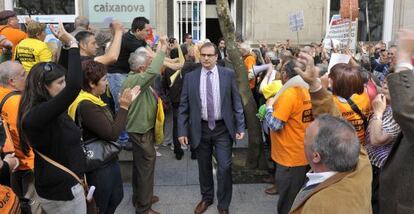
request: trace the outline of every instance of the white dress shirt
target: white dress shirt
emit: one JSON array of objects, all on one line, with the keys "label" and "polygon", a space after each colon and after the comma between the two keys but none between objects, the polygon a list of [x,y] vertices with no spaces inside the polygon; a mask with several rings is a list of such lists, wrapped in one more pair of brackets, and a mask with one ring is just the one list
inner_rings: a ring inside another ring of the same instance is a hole
[{"label": "white dress shirt", "polygon": [[[210,76],[212,85],[214,102],[214,106],[215,114],[214,116],[215,120],[222,120],[221,109],[220,90],[220,86],[219,75],[217,66],[215,66],[212,70],[211,69],[212,73]],[[203,120],[208,121],[207,104],[207,96],[206,79],[208,75],[207,72],[210,70],[206,70],[203,66],[201,70],[200,81],[200,86],[199,91],[200,89],[201,107],[201,115]]]}]

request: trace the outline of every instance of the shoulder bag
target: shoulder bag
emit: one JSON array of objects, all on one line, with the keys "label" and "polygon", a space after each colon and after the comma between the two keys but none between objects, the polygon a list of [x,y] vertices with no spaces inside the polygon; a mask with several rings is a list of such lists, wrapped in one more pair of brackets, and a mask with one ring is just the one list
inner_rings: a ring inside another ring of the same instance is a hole
[{"label": "shoulder bag", "polygon": [[96,203],[93,197],[89,200],[87,200],[86,195],[87,197],[89,191],[89,187],[87,183],[85,175],[83,180],[78,177],[75,173],[66,167],[51,159],[45,155],[34,149],[34,150],[36,153],[38,155],[44,159],[44,160],[58,168],[64,171],[69,174],[79,182],[83,187],[85,192],[85,196],[87,207],[87,214],[98,214],[98,209],[96,205]]},{"label": "shoulder bag", "polygon": [[118,142],[104,140],[97,137],[87,140],[83,140],[83,133],[82,120],[79,107],[76,111],[76,123],[81,130],[82,135],[81,140],[81,145],[83,148],[85,154],[86,164],[86,172],[92,171],[108,163],[116,158],[119,153],[122,149],[122,147]]}]

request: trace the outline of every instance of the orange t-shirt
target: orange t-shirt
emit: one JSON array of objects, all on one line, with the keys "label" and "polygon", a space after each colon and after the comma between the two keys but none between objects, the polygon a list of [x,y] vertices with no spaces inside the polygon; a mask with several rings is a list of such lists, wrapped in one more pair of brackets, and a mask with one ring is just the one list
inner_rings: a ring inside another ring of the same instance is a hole
[{"label": "orange t-shirt", "polygon": [[[1,113],[1,116],[3,120],[3,126],[5,127],[6,137],[6,141],[3,150],[6,153],[14,152],[16,157],[19,159],[19,165],[18,170],[30,170],[34,169],[34,154],[32,150],[30,150],[28,155],[26,156],[21,149],[20,145],[20,141],[17,127],[18,109],[21,97],[20,95],[15,95],[10,97],[9,97],[3,106]],[[0,86],[0,103],[3,99],[11,90]]]},{"label": "orange t-shirt", "polygon": [[[362,118],[356,113],[353,111],[351,107],[346,100],[337,96],[333,96],[334,101],[342,115],[342,117],[351,123],[354,127],[357,133],[359,139],[362,145],[366,144],[365,143],[365,131],[366,131],[364,127]],[[366,117],[367,118],[369,117],[370,109],[371,109],[370,100],[368,94],[365,92],[360,95],[356,94],[352,95],[351,99],[358,107],[361,111]]]},{"label": "orange t-shirt", "polygon": [[21,211],[18,197],[16,195],[11,188],[4,185],[0,185],[0,213],[11,213],[15,214],[16,213],[21,213]]},{"label": "orange t-shirt", "polygon": [[15,49],[15,48],[19,42],[26,38],[27,38],[27,34],[23,31],[22,30],[7,26],[3,25],[0,25],[0,34],[5,36],[7,39],[13,43],[13,54]]},{"label": "orange t-shirt", "polygon": [[[244,63],[247,71],[249,74],[249,71],[253,71],[253,66],[256,65],[256,60],[253,56],[249,55],[244,58]],[[255,78],[251,80],[249,80],[249,85],[250,89],[253,89],[254,88],[256,83],[256,79]]]},{"label": "orange t-shirt", "polygon": [[281,130],[275,131],[271,131],[271,140],[272,146],[271,150],[272,159],[279,164],[285,166],[290,167],[303,166],[308,165],[304,149],[304,137],[305,131],[309,124],[313,121],[311,100],[310,95],[307,89],[299,87],[292,87],[285,90],[279,97],[273,106],[273,117],[274,117],[284,122],[284,126]]}]

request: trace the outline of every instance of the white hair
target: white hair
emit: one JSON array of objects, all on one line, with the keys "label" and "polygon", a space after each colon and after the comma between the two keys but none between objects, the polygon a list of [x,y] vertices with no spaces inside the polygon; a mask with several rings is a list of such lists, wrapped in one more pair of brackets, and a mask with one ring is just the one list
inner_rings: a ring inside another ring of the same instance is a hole
[{"label": "white hair", "polygon": [[128,62],[130,66],[130,69],[134,71],[137,71],[139,67],[145,65],[146,61],[148,58],[148,52],[145,47],[141,47],[137,49],[132,53],[130,55]]},{"label": "white hair", "polygon": [[0,64],[0,85],[3,86],[7,86],[9,82],[9,79],[14,77],[16,74],[17,69],[19,69],[21,65],[19,63],[12,61],[6,61]]},{"label": "white hair", "polygon": [[241,43],[240,45],[240,49],[243,49],[247,51],[250,51],[250,46],[246,43]]}]

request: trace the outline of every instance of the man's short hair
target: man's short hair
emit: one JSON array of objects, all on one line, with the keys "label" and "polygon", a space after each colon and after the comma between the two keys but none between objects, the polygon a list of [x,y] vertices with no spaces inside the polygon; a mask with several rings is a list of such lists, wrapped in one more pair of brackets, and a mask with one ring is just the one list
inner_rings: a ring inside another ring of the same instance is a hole
[{"label": "man's short hair", "polygon": [[145,24],[149,24],[150,23],[148,19],[144,17],[135,17],[131,25],[131,30],[132,32],[136,32],[137,30],[141,30],[140,31],[144,29],[145,28]]},{"label": "man's short hair", "polygon": [[137,49],[132,53],[130,55],[128,62],[130,66],[130,69],[134,71],[138,70],[139,67],[145,64],[147,59],[148,59],[148,52],[145,47],[141,47]]},{"label": "man's short hair", "polygon": [[218,54],[218,49],[216,45],[214,43],[210,42],[204,42],[206,43],[202,44],[200,48],[199,47],[200,53],[202,49],[205,48],[209,47],[213,47],[216,55]]},{"label": "man's short hair", "polygon": [[18,62],[8,60],[10,61],[6,61],[0,64],[0,85],[5,86],[7,86],[10,78],[14,77],[15,74],[16,76],[16,65],[20,65],[21,66]]},{"label": "man's short hair", "polygon": [[77,33],[75,37],[75,39],[79,42],[87,42],[90,36],[94,36],[95,35],[91,32],[87,31],[81,31]]},{"label": "man's short hair", "polygon": [[322,115],[316,118],[319,127],[318,132],[312,145],[312,150],[320,154],[321,161],[330,171],[345,172],[355,169],[358,162],[360,147],[359,139],[353,126],[346,120],[328,115]]}]

